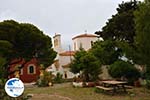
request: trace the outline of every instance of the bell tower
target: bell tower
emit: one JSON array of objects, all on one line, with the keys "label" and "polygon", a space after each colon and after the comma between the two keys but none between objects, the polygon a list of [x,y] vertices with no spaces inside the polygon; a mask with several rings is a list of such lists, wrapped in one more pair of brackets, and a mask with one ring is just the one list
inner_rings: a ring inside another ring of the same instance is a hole
[{"label": "bell tower", "polygon": [[61,35],[59,33],[55,33],[55,36],[53,37],[54,43],[54,50],[59,53],[62,51],[61,42]]}]

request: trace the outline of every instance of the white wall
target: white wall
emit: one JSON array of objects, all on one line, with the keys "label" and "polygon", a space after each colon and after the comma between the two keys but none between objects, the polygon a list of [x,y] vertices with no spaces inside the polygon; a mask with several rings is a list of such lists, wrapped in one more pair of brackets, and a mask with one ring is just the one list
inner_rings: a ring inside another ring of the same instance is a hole
[{"label": "white wall", "polygon": [[72,58],[73,58],[72,56],[70,60],[70,56],[59,56],[59,60],[60,66],[66,65],[70,63]]},{"label": "white wall", "polygon": [[59,53],[62,52],[61,37],[61,35],[59,34],[55,34],[55,36],[53,38],[53,42],[54,50]]},{"label": "white wall", "polygon": [[[61,67],[64,65],[66,65],[70,63],[71,61],[72,58],[73,60],[73,56],[72,55],[70,60],[70,57],[71,56],[59,56],[59,62]],[[60,71],[63,72],[63,78],[65,78],[65,75],[64,75],[66,71],[67,77],[68,78],[73,78],[74,76],[74,75],[71,71],[70,73],[70,68],[66,67],[68,68],[62,68],[64,69]]]},{"label": "white wall", "polygon": [[[84,37],[80,38],[77,38],[73,40],[73,51],[76,51],[80,49],[80,48],[82,44],[82,49],[83,47],[86,51],[90,49],[91,47],[91,42],[94,42],[98,40],[98,38],[96,37]],[[76,45],[76,46],[75,47],[75,45]],[[75,48],[76,48],[76,49],[75,50]]]}]

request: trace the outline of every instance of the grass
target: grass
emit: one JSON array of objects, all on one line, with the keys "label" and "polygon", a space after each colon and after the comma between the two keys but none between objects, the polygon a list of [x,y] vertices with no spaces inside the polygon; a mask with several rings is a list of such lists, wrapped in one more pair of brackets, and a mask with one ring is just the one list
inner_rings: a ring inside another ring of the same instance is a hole
[{"label": "grass", "polygon": [[48,99],[53,100],[150,100],[149,97],[150,99],[150,91],[146,91],[142,88],[136,88],[129,91],[129,93],[125,94],[117,94],[113,95],[101,93],[98,93],[94,92],[95,88],[74,88],[70,85],[72,84],[68,84],[64,86],[63,85],[65,84],[60,84],[57,86],[58,85],[51,87],[40,87],[40,88],[38,87],[26,88],[25,91],[26,94],[32,94],[34,95],[32,99],[33,100],[50,100]]}]

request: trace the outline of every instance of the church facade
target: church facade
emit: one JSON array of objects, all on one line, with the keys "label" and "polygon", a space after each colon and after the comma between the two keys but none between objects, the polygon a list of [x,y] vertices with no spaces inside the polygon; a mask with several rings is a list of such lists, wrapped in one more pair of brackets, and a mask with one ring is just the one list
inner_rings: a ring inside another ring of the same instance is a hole
[{"label": "church facade", "polygon": [[77,51],[82,47],[85,51],[86,49],[86,51],[90,49],[92,45],[92,43],[98,40],[98,36],[93,34],[88,34],[86,33],[78,35],[72,38],[73,45],[72,46],[72,50],[66,51],[62,49],[61,40],[61,34],[56,33],[54,37],[53,36],[53,41],[54,49],[57,53],[57,57],[55,58],[55,62],[45,70],[52,72],[55,76],[58,72],[59,73],[63,75],[63,78],[72,78],[76,75],[71,72],[70,71],[69,65],[74,58],[73,57],[76,51]]}]

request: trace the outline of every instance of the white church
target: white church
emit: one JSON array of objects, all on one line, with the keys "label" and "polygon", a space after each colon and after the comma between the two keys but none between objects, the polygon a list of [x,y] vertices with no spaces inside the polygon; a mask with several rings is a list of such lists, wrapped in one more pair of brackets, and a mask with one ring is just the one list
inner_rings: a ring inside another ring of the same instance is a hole
[{"label": "white church", "polygon": [[53,41],[54,49],[57,53],[57,57],[55,58],[55,62],[45,70],[52,72],[55,76],[58,72],[59,73],[63,75],[63,78],[73,78],[75,76],[71,71],[70,73],[69,63],[70,65],[72,58],[73,60],[73,54],[74,56],[75,52],[79,50],[81,46],[84,50],[88,51],[86,50],[89,50],[91,47],[92,43],[98,40],[98,36],[94,34],[88,34],[86,33],[78,35],[72,38],[73,45],[71,46],[73,47],[72,50],[67,51],[63,50],[61,43],[61,34],[58,33],[57,32],[53,38]]}]

